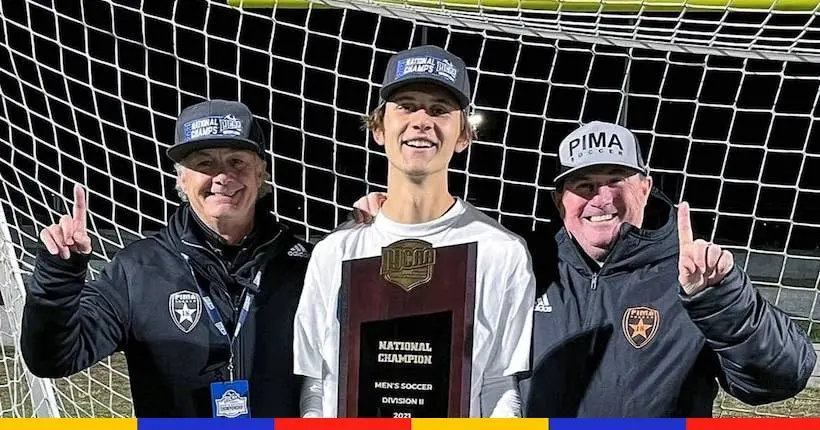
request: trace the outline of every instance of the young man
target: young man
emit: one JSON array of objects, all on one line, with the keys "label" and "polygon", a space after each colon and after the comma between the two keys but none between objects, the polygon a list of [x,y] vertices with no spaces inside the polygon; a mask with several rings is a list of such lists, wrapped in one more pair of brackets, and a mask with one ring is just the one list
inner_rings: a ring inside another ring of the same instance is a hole
[{"label": "young man", "polygon": [[125,351],[136,417],[209,417],[214,416],[297,417],[301,378],[293,375],[291,350],[280,347],[292,343],[293,322],[311,246],[297,239],[257,201],[271,189],[266,183],[265,141],[260,127],[247,107],[237,102],[214,100],[190,106],[178,116],[175,143],[166,154],[175,162],[178,190],[183,203],[157,235],[133,242],[120,251],[93,282],[85,282],[92,245],[86,229],[86,196],[80,185],[75,186],[73,216],[64,215],[58,223],[47,227],[39,233],[43,247],[39,250],[25,305],[22,323],[21,348],[26,363],[34,375],[53,378],[75,374],[117,351]]},{"label": "young man", "polygon": [[619,125],[594,121],[572,132],[560,144],[555,200],[564,225],[556,237],[557,253],[548,250],[556,244],[542,234],[533,239],[531,249],[537,268],[539,294],[534,310],[533,373],[522,385],[526,417],[710,417],[718,383],[728,393],[746,403],[754,405],[791,398],[805,387],[817,359],[806,333],[784,313],[762,297],[728,251],[715,244],[693,239],[688,204],[682,202],[677,209],[653,184],[634,134]]},{"label": "young man", "polygon": [[311,258],[296,318],[294,352],[296,373],[307,377],[303,391],[301,411],[304,417],[337,417],[340,330],[337,313],[342,261],[381,255],[382,247],[405,238],[421,239],[438,247],[477,241],[475,320],[473,335],[470,417],[516,417],[521,415],[516,375],[529,369],[531,314],[534,297],[534,281],[529,254],[522,240],[463,200],[452,196],[448,189],[448,166],[453,154],[463,152],[472,143],[473,129],[466,119],[471,90],[466,69],[462,59],[437,47],[422,46],[398,53],[390,59],[380,95],[384,102],[371,115],[369,125],[375,141],[385,149],[388,163],[388,198],[373,223],[356,225],[335,231],[318,243]]}]

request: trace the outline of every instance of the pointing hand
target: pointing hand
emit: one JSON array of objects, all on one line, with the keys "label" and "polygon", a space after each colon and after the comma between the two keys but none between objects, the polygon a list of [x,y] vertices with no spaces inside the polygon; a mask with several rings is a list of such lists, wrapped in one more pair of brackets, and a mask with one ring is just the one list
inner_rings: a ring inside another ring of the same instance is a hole
[{"label": "pointing hand", "polygon": [[683,202],[679,205],[677,219],[678,225],[679,247],[679,282],[687,295],[692,295],[708,287],[721,282],[733,267],[734,263],[731,252],[724,250],[719,246],[701,239],[693,240],[689,206],[687,202]]},{"label": "pointing hand", "polygon": [[63,215],[57,224],[53,224],[40,231],[40,239],[48,250],[53,255],[60,255],[61,258],[66,259],[70,258],[71,253],[89,254],[92,251],[91,240],[87,233],[86,224],[86,192],[79,184],[75,184],[74,189],[74,203],[72,216],[67,215]]}]

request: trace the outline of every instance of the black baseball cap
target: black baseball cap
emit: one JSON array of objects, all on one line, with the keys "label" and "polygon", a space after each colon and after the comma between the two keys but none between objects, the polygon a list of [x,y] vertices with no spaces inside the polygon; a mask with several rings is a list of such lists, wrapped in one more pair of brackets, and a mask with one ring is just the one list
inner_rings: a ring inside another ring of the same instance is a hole
[{"label": "black baseball cap", "polygon": [[187,107],[180,113],[176,122],[175,137],[175,143],[167,151],[167,156],[175,162],[179,162],[192,152],[204,149],[224,147],[249,150],[254,152],[264,159],[264,149],[266,145],[261,127],[250,111],[248,107],[240,102],[215,99],[206,101]]},{"label": "black baseball cap", "polygon": [[453,93],[461,109],[467,108],[471,99],[470,83],[465,64],[461,58],[437,46],[429,45],[424,45],[399,52],[391,57],[388,63],[380,92],[380,96],[383,101],[389,100],[392,93],[404,85],[421,82],[427,82],[439,85]]}]

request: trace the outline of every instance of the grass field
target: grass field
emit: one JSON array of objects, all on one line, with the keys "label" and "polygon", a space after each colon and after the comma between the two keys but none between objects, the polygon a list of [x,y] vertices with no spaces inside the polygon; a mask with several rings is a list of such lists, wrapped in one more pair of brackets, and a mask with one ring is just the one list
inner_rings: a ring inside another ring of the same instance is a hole
[{"label": "grass field", "polygon": [[[132,413],[126,367],[122,354],[117,354],[95,366],[91,369],[68,378],[57,380],[57,400],[61,415],[65,417],[129,417]],[[713,412],[715,417],[820,417],[820,389],[808,388],[794,398],[785,401],[763,406],[753,407],[745,404],[721,392],[715,401]],[[0,364],[0,418],[14,416],[10,407],[13,398],[16,404],[27,405],[19,414],[27,416],[31,415],[31,407],[22,383],[9,383],[6,366],[1,364],[12,362],[8,359]]]},{"label": "grass field", "polygon": [[[117,354],[99,363],[87,371],[69,377],[56,380],[55,397],[62,417],[132,417],[132,408],[130,398],[130,388],[124,356]],[[14,369],[9,369],[0,362],[0,418],[14,416],[10,407],[13,398],[16,404],[23,404],[27,406],[19,414],[25,416],[31,416],[31,407],[24,381],[19,381],[20,377]],[[11,384],[7,373],[13,373]],[[10,359],[4,363],[11,363]],[[6,349],[7,356],[10,350]]]}]

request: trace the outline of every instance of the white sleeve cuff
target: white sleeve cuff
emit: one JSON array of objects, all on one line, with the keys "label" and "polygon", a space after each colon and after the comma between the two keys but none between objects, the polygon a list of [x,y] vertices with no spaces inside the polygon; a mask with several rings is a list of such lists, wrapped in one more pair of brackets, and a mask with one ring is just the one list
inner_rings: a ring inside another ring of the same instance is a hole
[{"label": "white sleeve cuff", "polygon": [[482,417],[517,418],[522,416],[520,396],[515,377],[502,377],[486,378],[485,376],[480,395],[481,401]]},{"label": "white sleeve cuff", "polygon": [[300,416],[303,418],[321,418],[323,415],[323,381],[319,378],[305,377],[300,394]]}]

